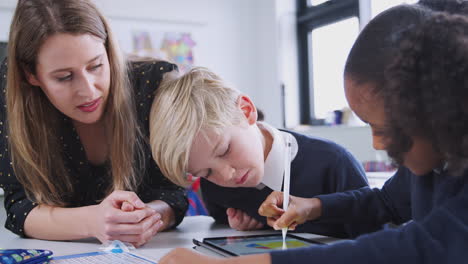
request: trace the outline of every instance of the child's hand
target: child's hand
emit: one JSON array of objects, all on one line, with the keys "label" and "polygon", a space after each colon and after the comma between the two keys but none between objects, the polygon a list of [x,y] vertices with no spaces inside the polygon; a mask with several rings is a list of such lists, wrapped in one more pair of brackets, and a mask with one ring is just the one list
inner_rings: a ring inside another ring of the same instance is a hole
[{"label": "child's hand", "polygon": [[230,227],[239,231],[244,231],[255,230],[263,228],[264,224],[258,221],[254,218],[248,215],[242,211],[238,209],[230,208],[228,208],[226,212],[227,216],[228,216],[228,220]]},{"label": "child's hand", "polygon": [[283,203],[283,193],[281,192],[273,191],[266,199],[259,208],[259,214],[263,216],[267,217],[267,223],[275,229],[280,229],[284,227],[289,227],[289,229],[294,230],[296,226],[303,223],[320,217],[321,213],[321,201],[316,198],[301,198],[290,195],[288,208],[286,212],[282,209]]},{"label": "child's hand", "polygon": [[91,206],[90,219],[89,224],[90,234],[103,242],[111,240],[118,240],[130,243],[137,247],[141,246],[148,242],[159,230],[163,225],[160,214],[153,209],[145,205],[138,197],[135,193],[123,191],[114,191],[99,204],[95,206]]},{"label": "child's hand", "polygon": [[184,248],[176,248],[160,259],[159,264],[179,264],[183,263],[200,264],[215,264],[224,263],[225,259],[214,258],[202,255],[190,249]]},{"label": "child's hand", "polygon": [[270,254],[255,254],[244,256],[229,258],[219,258],[208,256],[206,256],[196,252],[193,250],[185,248],[176,248],[160,259],[159,264],[184,264],[188,263],[193,264],[236,264],[240,263],[247,264],[268,264],[272,263]]}]

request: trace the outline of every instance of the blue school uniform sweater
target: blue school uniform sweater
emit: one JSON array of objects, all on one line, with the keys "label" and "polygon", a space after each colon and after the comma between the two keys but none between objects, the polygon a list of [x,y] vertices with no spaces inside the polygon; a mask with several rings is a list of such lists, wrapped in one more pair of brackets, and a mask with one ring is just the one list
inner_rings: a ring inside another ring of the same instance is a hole
[{"label": "blue school uniform sweater", "polygon": [[[296,138],[298,145],[298,152],[291,164],[290,195],[302,197],[313,197],[320,194],[327,194],[360,188],[364,186],[368,186],[366,177],[361,165],[351,154],[342,147],[332,142],[287,131]],[[260,190],[256,188],[229,188],[216,185],[202,178],[201,183],[202,195],[208,211],[218,223],[228,224],[226,209],[231,207],[241,210],[266,225],[266,218],[258,214],[258,208],[273,190],[266,186]],[[354,237],[356,231],[367,232],[376,230],[363,225],[363,231],[359,227],[352,231],[344,223],[331,223],[320,221],[311,221],[297,227],[296,232],[307,232],[337,237]]]},{"label": "blue school uniform sweater", "polygon": [[395,229],[387,229],[374,233],[361,236],[355,240],[342,242],[334,245],[318,246],[307,248],[272,253],[272,264],[297,263],[357,263],[361,264],[372,263],[384,264],[389,263],[427,264],[436,263],[468,263],[468,171],[463,175],[452,176],[446,171],[439,172],[435,171],[423,176],[415,176],[406,169],[402,168],[379,189],[364,188],[337,194],[318,196],[322,200],[323,210],[322,219],[336,222],[365,223],[371,226],[380,225],[385,222],[406,223]]}]

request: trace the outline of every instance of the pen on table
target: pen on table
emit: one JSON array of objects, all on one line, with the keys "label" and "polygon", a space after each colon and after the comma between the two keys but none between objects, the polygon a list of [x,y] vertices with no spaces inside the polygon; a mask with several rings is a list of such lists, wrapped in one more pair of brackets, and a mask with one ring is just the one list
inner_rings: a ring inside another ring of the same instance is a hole
[{"label": "pen on table", "polygon": [[[291,154],[291,143],[290,136],[288,133],[285,139],[286,150],[285,157],[285,163],[284,176],[283,197],[283,210],[286,211],[288,207],[289,203],[290,181],[290,176]],[[283,244],[283,248],[287,245],[285,244],[288,227],[283,227],[282,230]]]}]

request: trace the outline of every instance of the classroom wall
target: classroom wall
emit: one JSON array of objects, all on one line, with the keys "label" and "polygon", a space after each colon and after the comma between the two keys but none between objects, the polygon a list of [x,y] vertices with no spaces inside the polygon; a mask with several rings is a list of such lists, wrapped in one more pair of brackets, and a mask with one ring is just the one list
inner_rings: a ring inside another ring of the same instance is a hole
[{"label": "classroom wall", "polygon": [[[252,97],[257,106],[265,112],[266,121],[277,127],[295,128],[299,123],[299,104],[297,66],[297,52],[295,32],[295,1],[272,0],[119,0],[94,0],[98,6],[109,19],[112,27],[119,39],[123,49],[131,49],[131,30],[136,29],[163,31],[187,31],[192,33],[197,45],[194,50],[196,64],[211,68],[235,86]],[[368,128],[356,129],[360,133],[350,133],[354,128],[319,128],[313,127],[304,132],[333,140],[345,145],[361,160],[367,160],[377,156],[369,143]],[[17,0],[0,0],[0,41],[6,41],[12,15]],[[285,99],[282,98],[281,83],[285,88]],[[285,115],[287,122],[283,123]]]},{"label": "classroom wall", "polygon": [[[251,96],[258,107],[266,112],[266,120],[276,126],[282,126],[281,94],[278,69],[278,29],[276,5],[280,0],[185,0],[95,0],[95,2],[109,19],[113,29],[121,41],[129,45],[123,44],[123,48],[129,48],[132,29],[145,29],[159,31],[188,31],[192,33],[197,45],[195,49],[195,64],[211,68],[232,84]],[[13,10],[16,4],[16,0],[1,0],[0,5],[0,41],[6,41]]]},{"label": "classroom wall", "polygon": [[372,134],[369,126],[356,127],[334,126],[298,126],[295,130],[304,134],[331,140],[343,146],[347,149],[361,162],[368,161],[388,161],[388,157],[384,151],[376,151],[372,146]]},{"label": "classroom wall", "polygon": [[[8,1],[13,2],[10,0],[3,0],[1,1],[0,2],[0,41],[6,41],[8,38],[8,34],[11,20],[13,13],[11,6],[7,6],[8,2]],[[5,1],[7,2],[2,2]]]}]

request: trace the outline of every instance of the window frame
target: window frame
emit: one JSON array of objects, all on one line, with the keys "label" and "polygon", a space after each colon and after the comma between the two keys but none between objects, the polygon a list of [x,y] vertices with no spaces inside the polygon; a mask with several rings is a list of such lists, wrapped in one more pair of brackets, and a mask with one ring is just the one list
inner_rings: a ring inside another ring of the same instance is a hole
[{"label": "window frame", "polygon": [[298,63],[299,73],[299,96],[300,120],[301,124],[319,125],[321,124],[315,116],[314,109],[314,93],[312,67],[312,47],[309,43],[309,33],[315,29],[321,27],[341,21],[350,18],[357,17],[361,24],[359,8],[359,0],[331,0],[315,6],[308,6],[308,0],[296,0],[297,6]]}]

